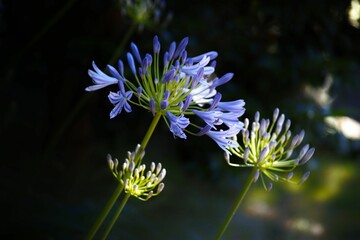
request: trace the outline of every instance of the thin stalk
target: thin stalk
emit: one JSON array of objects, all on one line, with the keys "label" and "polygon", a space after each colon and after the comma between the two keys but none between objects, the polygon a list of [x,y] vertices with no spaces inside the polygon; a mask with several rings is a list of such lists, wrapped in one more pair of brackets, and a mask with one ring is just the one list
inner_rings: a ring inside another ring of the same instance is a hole
[{"label": "thin stalk", "polygon": [[[157,112],[152,121],[141,143],[141,150],[144,150],[146,147],[157,125],[162,115],[162,113],[161,112]],[[139,156],[135,156],[135,160],[134,158],[135,164],[137,164],[139,160],[140,154],[137,155]],[[141,152],[140,150],[139,153]]]},{"label": "thin stalk", "polygon": [[100,239],[104,240],[106,239],[111,230],[117,219],[121,213],[128,200],[131,195],[130,193],[129,193],[125,195],[125,196],[121,202],[118,209],[117,210],[114,215],[107,227],[102,238]]},{"label": "thin stalk", "polygon": [[123,185],[119,184],[115,190],[113,194],[109,200],[100,214],[97,220],[92,227],[89,232],[85,239],[88,240],[93,239],[97,232],[100,227],[112,208],[116,201],[120,195],[123,189]]},{"label": "thin stalk", "polygon": [[[59,141],[66,130],[68,128],[75,118],[85,104],[90,98],[90,94],[85,94],[77,103],[66,117],[66,118],[53,136],[48,145],[47,148],[44,153],[44,159],[46,160],[56,146],[58,142]],[[123,49],[125,45],[129,40],[132,35],[136,29],[137,23],[132,23],[132,24],[126,33],[126,34],[117,47],[109,62],[112,66],[113,65],[115,64],[115,60],[119,57],[121,49]],[[73,0],[69,2],[74,2],[78,0]]]},{"label": "thin stalk", "polygon": [[[119,184],[112,196],[106,205],[93,226],[85,239],[90,240],[94,238],[98,230],[114,205],[116,201],[120,195],[123,189],[123,185]],[[136,155],[134,160],[136,165],[138,161],[139,161],[140,157],[141,150],[145,149],[158,123],[162,115],[159,111],[154,117],[141,143],[141,148]],[[119,208],[116,213],[119,212],[118,216],[115,214],[112,220],[110,225],[107,227],[105,235],[107,236],[113,226],[113,221],[115,222],[120,214],[123,207],[125,207],[121,204]],[[125,205],[127,201],[123,200],[124,204]],[[127,195],[124,198],[124,199],[128,198]]]},{"label": "thin stalk", "polygon": [[138,24],[134,21],[128,30],[126,34],[122,39],[121,43],[119,44],[115,50],[113,55],[110,61],[109,62],[110,65],[114,65],[121,52],[121,50],[123,50],[125,45],[129,40],[131,36],[134,32]]},{"label": "thin stalk", "polygon": [[242,189],[233,207],[229,213],[225,221],[224,221],[222,226],[215,239],[217,240],[221,239],[221,238],[223,234],[226,230],[233,217],[243,200],[245,196],[249,190],[253,182],[255,173],[256,172],[256,168],[253,168],[253,169],[245,184],[245,185]]}]

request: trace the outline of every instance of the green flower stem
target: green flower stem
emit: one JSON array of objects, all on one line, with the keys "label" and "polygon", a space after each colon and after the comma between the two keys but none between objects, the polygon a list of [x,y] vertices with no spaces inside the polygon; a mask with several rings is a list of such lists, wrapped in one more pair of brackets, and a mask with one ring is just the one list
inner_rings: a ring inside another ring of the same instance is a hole
[{"label": "green flower stem", "polygon": [[113,217],[108,225],[102,238],[100,239],[104,240],[106,239],[111,230],[117,219],[121,213],[128,200],[131,195],[130,193],[129,193],[125,195],[125,196],[121,202],[119,207],[115,213]]},{"label": "green flower stem", "polygon": [[[143,150],[145,149],[156,127],[162,115],[162,113],[161,112],[157,112],[152,121],[140,145],[141,145],[141,149],[139,150],[138,153],[141,153],[141,151],[140,150]],[[135,160],[135,164],[137,164],[139,160],[140,154],[139,154],[135,157],[134,162]]]},{"label": "green flower stem", "polygon": [[220,230],[217,235],[215,239],[217,240],[221,239],[221,238],[223,234],[226,230],[234,215],[242,202],[244,198],[251,186],[253,182],[255,173],[256,172],[256,168],[253,168],[253,169],[245,184],[240,193],[235,204],[229,213]]},{"label": "green flower stem", "polygon": [[[69,115],[67,115],[65,120],[63,121],[61,126],[59,127],[57,132],[53,135],[53,137],[50,141],[44,153],[44,155],[43,159],[46,161],[48,157],[56,146],[61,137],[80,111],[81,109],[90,98],[91,94],[87,93],[89,94],[83,95],[83,96],[72,109]],[[138,23],[134,22],[132,24],[126,33],[126,34],[119,44],[111,58],[110,62],[113,66],[114,65],[117,58],[119,57],[121,49],[123,49],[126,43],[127,43],[134,32]],[[69,3],[72,3],[78,0],[70,0],[68,4],[65,6],[68,8],[70,7]]]},{"label": "green flower stem", "polygon": [[[116,201],[120,195],[123,189],[123,185],[119,184],[112,196],[106,205],[93,226],[85,239],[89,240],[93,239],[97,232],[100,227],[114,205]],[[145,149],[162,115],[159,111],[154,117],[141,143],[141,149]],[[121,211],[124,206],[121,204],[118,210],[116,211],[120,213],[117,215],[115,214],[112,220],[113,221],[115,222],[121,212]],[[140,153],[140,149],[135,157],[135,163],[139,162]],[[111,229],[114,222],[107,227],[106,231],[109,231],[103,236],[107,236]],[[127,201],[128,196],[126,195],[123,200],[122,203],[125,205]]]},{"label": "green flower stem", "polygon": [[137,26],[138,25],[136,21],[133,21],[132,24],[128,30],[125,36],[123,37],[121,42],[116,49],[113,56],[109,62],[110,65],[115,65],[116,63],[116,61],[119,56],[121,52],[124,48],[125,45],[129,40],[131,36],[134,32]]},{"label": "green flower stem", "polygon": [[116,201],[120,195],[123,189],[123,185],[119,184],[115,190],[113,194],[100,214],[97,220],[93,226],[92,227],[85,239],[88,240],[93,239],[97,232],[100,227],[112,208]]}]

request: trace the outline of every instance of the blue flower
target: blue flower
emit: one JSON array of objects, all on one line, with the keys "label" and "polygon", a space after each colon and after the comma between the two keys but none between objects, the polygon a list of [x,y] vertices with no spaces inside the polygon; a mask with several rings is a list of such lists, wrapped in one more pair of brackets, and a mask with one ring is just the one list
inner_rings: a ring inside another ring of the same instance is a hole
[{"label": "blue flower", "polygon": [[229,127],[233,126],[234,125],[239,125],[240,128],[242,128],[244,124],[243,123],[239,121],[239,116],[240,118],[243,114],[245,110],[244,108],[244,111],[240,112],[228,112],[224,113],[220,116],[220,120],[226,125]]},{"label": "blue flower", "polygon": [[168,111],[167,110],[166,115],[170,121],[170,130],[174,135],[179,137],[185,139],[187,138],[185,133],[183,131],[189,124],[190,122],[188,118],[184,117],[184,116],[182,113],[180,116],[176,116],[171,113]]},{"label": "blue flower", "polygon": [[92,70],[88,70],[88,73],[91,78],[92,78],[93,82],[95,85],[90,86],[85,89],[87,91],[94,91],[105,87],[113,84],[117,84],[119,80],[113,77],[107,75],[100,70],[96,65],[94,61],[93,61],[92,65],[95,71],[95,72]]},{"label": "blue flower", "polygon": [[238,100],[226,102],[220,102],[217,104],[217,108],[222,109],[220,110],[231,112],[244,113],[245,109],[244,108],[245,103],[244,100],[240,99]]},{"label": "blue flower", "polygon": [[205,134],[207,135],[215,141],[220,148],[224,150],[227,154],[231,155],[230,151],[226,148],[235,148],[239,147],[239,146],[238,142],[233,139],[240,131],[243,127],[239,124],[234,124],[236,125],[232,125],[229,129],[222,131],[223,130],[218,131],[214,131],[210,130],[212,128],[208,125],[206,126],[197,134],[201,135]]},{"label": "blue flower", "polygon": [[118,93],[110,92],[108,96],[110,102],[115,106],[111,112],[110,113],[110,118],[114,118],[116,115],[120,114],[124,107],[126,112],[131,112],[132,110],[130,104],[126,101],[129,100],[131,98],[133,93],[130,91],[123,93],[120,91],[116,92]]},{"label": "blue flower", "polygon": [[196,76],[196,75],[200,68],[204,68],[204,73],[205,75],[209,75],[213,73],[214,72],[214,68],[210,66],[205,66],[208,65],[210,61],[210,57],[208,57],[204,56],[199,63],[192,65],[186,66],[188,65],[183,66],[181,69],[182,72],[190,76]]},{"label": "blue flower", "polygon": [[221,119],[222,114],[223,116],[223,112],[219,111],[205,111],[193,110],[193,112],[207,123],[210,127],[217,129],[213,126],[216,125],[220,125],[224,122]]},{"label": "blue flower", "polygon": [[[161,45],[156,35],[153,40],[153,49],[152,53],[141,54],[135,43],[131,43],[131,51],[126,54],[129,71],[127,71],[131,77],[125,78],[123,61],[119,60],[117,69],[108,65],[107,69],[108,75],[104,73],[93,63],[94,71],[89,69],[89,74],[95,85],[89,87],[85,90],[92,91],[105,87],[112,84],[118,84],[119,92],[110,92],[109,97],[110,102],[115,106],[109,116],[113,118],[122,112],[123,107],[127,113],[132,111],[130,104],[142,107],[154,115],[161,115],[167,124],[173,135],[183,139],[187,137],[184,131],[195,135],[199,131],[212,137],[222,149],[226,149],[226,146],[235,146],[229,136],[242,128],[243,124],[239,119],[245,111],[243,99],[227,102],[221,102],[221,94],[217,92],[217,87],[231,81],[233,73],[228,73],[219,78],[210,79],[210,75],[215,71],[217,52],[212,51],[201,54],[194,57],[188,56],[186,49],[189,40],[186,36],[177,46],[175,42],[171,43],[167,51],[161,56]],[[190,123],[191,117],[199,117],[206,123],[205,127]],[[130,100],[132,95],[136,95],[136,101]],[[225,128],[229,130],[221,131],[214,131]]]}]

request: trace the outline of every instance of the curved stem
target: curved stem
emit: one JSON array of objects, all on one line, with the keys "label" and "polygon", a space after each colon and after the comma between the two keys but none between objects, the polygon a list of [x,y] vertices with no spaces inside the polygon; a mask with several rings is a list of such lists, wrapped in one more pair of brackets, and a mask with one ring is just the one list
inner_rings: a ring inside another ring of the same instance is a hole
[{"label": "curved stem", "polygon": [[[85,94],[87,95],[83,95],[83,96],[71,110],[69,115],[67,115],[65,119],[60,126],[57,131],[53,136],[44,152],[44,154],[43,159],[47,160],[48,157],[51,153],[58,143],[58,142],[64,133],[73,121],[81,109],[90,98],[90,94]],[[124,47],[124,46],[129,40],[132,35],[136,29],[137,23],[132,23],[132,24],[126,33],[126,34],[117,47],[109,62],[109,64],[113,65],[115,61],[119,56],[120,52]],[[68,2],[74,2],[78,0],[76,0],[71,0]]]},{"label": "curved stem", "polygon": [[129,40],[131,36],[135,30],[137,26],[137,22],[134,21],[128,30],[126,34],[122,39],[121,43],[119,44],[115,50],[113,55],[110,61],[109,62],[110,65],[114,65],[116,63],[116,59],[119,57],[121,49],[122,51],[125,45]]},{"label": "curved stem", "polygon": [[[161,112],[157,112],[152,121],[142,141],[140,145],[141,145],[141,150],[144,150],[146,147],[158,123],[162,115],[162,113]],[[136,165],[138,163],[141,151],[138,151],[139,154],[136,156],[135,157],[134,161]]]},{"label": "curved stem", "polygon": [[235,213],[239,207],[248,191],[250,188],[253,182],[254,177],[256,170],[256,168],[253,168],[253,169],[245,184],[245,185],[242,189],[233,207],[229,213],[220,230],[217,235],[215,239],[218,240],[222,237],[223,233],[225,232]]},{"label": "curved stem", "polygon": [[100,239],[104,240],[106,239],[111,230],[117,219],[121,213],[128,200],[131,195],[130,193],[129,193],[125,195],[125,196],[121,202],[119,207],[115,213],[113,217],[108,225],[102,238]]},{"label": "curved stem", "polygon": [[[86,240],[90,240],[94,238],[98,230],[114,205],[116,201],[120,195],[123,189],[123,185],[119,184],[112,196],[108,202],[99,216],[97,220],[89,232],[86,238]],[[141,143],[141,150],[145,149],[158,123],[162,115],[159,111],[154,117]],[[124,199],[128,198],[127,194],[124,198],[118,210],[116,211],[120,213],[117,215],[115,214],[111,222],[108,226],[106,230],[106,232],[104,236],[106,237],[111,230],[119,215],[120,214],[123,207],[122,204],[126,205],[127,199],[124,203]],[[140,155],[141,151],[139,149],[134,159],[136,165],[140,159]]]},{"label": "curved stem", "polygon": [[123,185],[119,184],[115,190],[113,194],[109,200],[100,214],[97,220],[92,227],[89,232],[85,239],[88,240],[93,239],[98,230],[105,219],[106,217],[109,213],[116,201],[120,195],[123,189]]}]

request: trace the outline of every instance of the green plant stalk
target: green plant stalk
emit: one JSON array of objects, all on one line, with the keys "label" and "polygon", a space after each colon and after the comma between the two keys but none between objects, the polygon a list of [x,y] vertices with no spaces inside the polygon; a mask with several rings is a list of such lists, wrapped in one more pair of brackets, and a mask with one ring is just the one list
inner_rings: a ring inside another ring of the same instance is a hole
[{"label": "green plant stalk", "polygon": [[98,218],[90,230],[88,234],[85,239],[88,240],[93,239],[97,232],[100,227],[112,208],[116,201],[120,195],[123,189],[123,185],[119,184],[115,190],[113,194],[109,200],[100,214]]},{"label": "green plant stalk", "polygon": [[226,230],[233,217],[243,200],[245,196],[249,190],[253,182],[255,173],[257,169],[255,168],[253,168],[253,169],[245,184],[245,185],[242,189],[233,207],[229,213],[225,221],[224,221],[222,226],[215,239],[218,240],[220,240],[223,234]]},{"label": "green plant stalk", "polygon": [[111,230],[117,219],[121,213],[123,209],[131,195],[130,193],[127,193],[120,203],[119,207],[116,212],[115,212],[113,217],[107,227],[101,239],[104,240],[106,239]]},{"label": "green plant stalk", "polygon": [[[47,160],[48,157],[56,146],[61,137],[73,121],[78,113],[79,113],[81,109],[90,98],[90,94],[86,94],[80,99],[70,112],[70,113],[62,123],[58,130],[53,136],[44,152],[44,160]],[[136,28],[137,24],[135,21],[130,27],[121,41],[117,47],[109,62],[109,64],[113,65],[115,64],[115,60],[119,57],[121,49],[123,49],[126,43],[127,43],[134,32]],[[75,2],[75,0],[71,0],[70,2]]]},{"label": "green plant stalk", "polygon": [[[109,200],[100,214],[97,220],[90,230],[88,234],[85,239],[90,240],[94,238],[98,230],[114,205],[116,201],[119,197],[123,189],[123,185],[119,184],[117,188],[115,190],[112,196]],[[137,155],[136,155],[134,160],[136,164],[139,160],[141,151],[145,149],[158,123],[162,115],[159,111],[154,117],[141,143],[141,150],[139,150]],[[115,222],[116,222],[117,219],[121,211],[124,206],[121,204],[118,210],[119,214],[115,217],[111,220]],[[113,223],[108,226],[106,231],[110,231],[114,223]],[[123,200],[124,204],[125,205],[127,201],[127,195],[126,195]],[[107,232],[106,236],[109,233]]]},{"label": "green plant stalk", "polygon": [[110,65],[115,65],[116,63],[117,58],[120,56],[121,50],[123,50],[125,45],[129,40],[131,36],[134,32],[137,26],[138,26],[137,22],[133,21],[125,36],[123,37],[121,42],[117,47],[115,50],[113,55],[109,62]]}]

